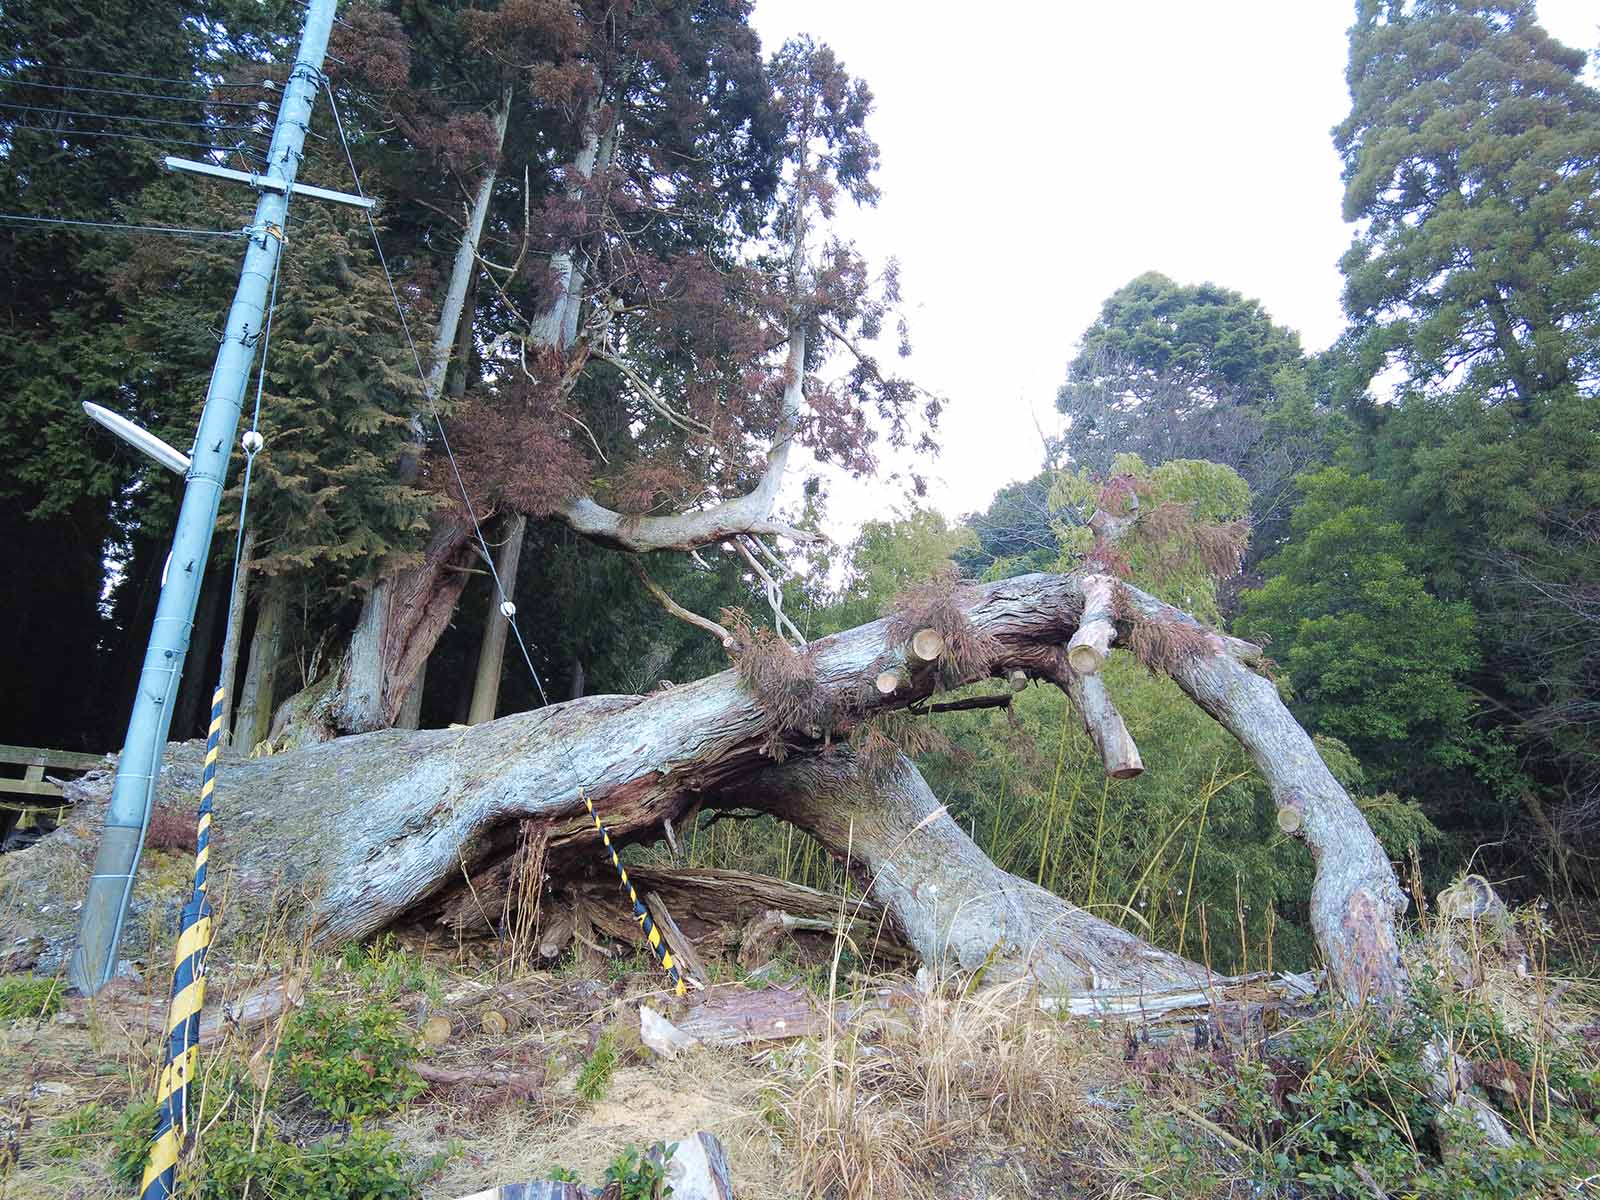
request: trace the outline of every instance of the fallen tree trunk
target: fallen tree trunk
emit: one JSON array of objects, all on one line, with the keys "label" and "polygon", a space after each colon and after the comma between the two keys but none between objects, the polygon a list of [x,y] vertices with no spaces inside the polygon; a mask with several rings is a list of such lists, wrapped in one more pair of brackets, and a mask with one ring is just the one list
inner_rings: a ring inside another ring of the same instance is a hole
[{"label": "fallen tree trunk", "polygon": [[[807,649],[802,691],[760,697],[733,670],[649,696],[591,696],[468,728],[362,734],[226,768],[219,785],[219,817],[226,853],[213,856],[212,873],[233,874],[227,895],[258,899],[279,895],[300,927],[325,944],[358,937],[436,907],[447,891],[514,852],[523,820],[542,822],[546,870],[556,882],[597,866],[596,839],[583,802],[590,798],[619,842],[649,838],[689,810],[758,807],[795,822],[851,866],[853,879],[921,955],[1004,978],[1029,975],[1050,991],[1168,985],[1202,978],[1199,968],[996,868],[945,813],[908,760],[893,756],[873,771],[840,743],[853,728],[879,713],[921,703],[937,688],[1024,671],[1034,679],[1065,679],[1065,648],[1083,612],[1083,582],[1075,576],[1031,575],[958,591],[942,600],[944,642],[967,654],[959,671],[951,658],[885,696],[874,684],[881,671],[902,659],[904,615],[824,638]],[[1405,903],[1391,866],[1363,818],[1282,704],[1273,685],[1244,665],[1259,649],[1214,631],[1134,588],[1118,596],[1117,638],[1166,651],[1160,666],[1204,709],[1236,735],[1255,759],[1279,807],[1293,809],[1317,863],[1311,918],[1334,988],[1349,1001],[1396,998],[1405,987],[1394,924]]]}]

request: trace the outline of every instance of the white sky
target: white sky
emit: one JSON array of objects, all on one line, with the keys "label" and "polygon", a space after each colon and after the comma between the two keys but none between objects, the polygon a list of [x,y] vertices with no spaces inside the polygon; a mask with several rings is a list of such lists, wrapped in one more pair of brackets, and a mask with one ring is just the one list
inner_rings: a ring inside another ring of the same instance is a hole
[{"label": "white sky", "polygon": [[[1037,472],[1042,457],[1037,425],[1055,430],[1054,396],[1077,341],[1111,291],[1152,268],[1185,283],[1214,281],[1260,299],[1275,320],[1298,331],[1308,351],[1329,345],[1343,326],[1337,261],[1351,239],[1340,213],[1342,186],[1329,132],[1349,111],[1344,74],[1354,0],[1151,0],[1114,4],[1066,2],[979,5],[930,0],[758,0],[753,22],[769,54],[789,36],[804,32],[832,46],[850,72],[867,80],[877,100],[869,129],[882,149],[878,208],[845,214],[838,225],[875,261],[898,257],[916,354],[904,367],[922,385],[948,398],[928,502],[952,517],[983,508],[998,487]],[[829,486],[836,538],[901,502],[894,489],[832,479]],[[1600,40],[1600,18],[1591,0],[1537,0],[1541,21],[1560,41],[1591,50]]]}]

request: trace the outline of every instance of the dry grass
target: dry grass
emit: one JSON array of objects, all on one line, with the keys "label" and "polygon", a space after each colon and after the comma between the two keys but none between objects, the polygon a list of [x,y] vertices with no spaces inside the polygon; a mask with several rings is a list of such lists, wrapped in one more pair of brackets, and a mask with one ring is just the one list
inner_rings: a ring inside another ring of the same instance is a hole
[{"label": "dry grass", "polygon": [[800,1071],[778,1089],[794,1188],[807,1195],[889,1200],[933,1194],[935,1181],[948,1173],[980,1143],[1039,1149],[1047,1155],[1083,1120],[1084,1052],[1071,1031],[1040,1012],[1034,997],[1019,984],[979,989],[954,979],[901,1007],[823,1039]]}]

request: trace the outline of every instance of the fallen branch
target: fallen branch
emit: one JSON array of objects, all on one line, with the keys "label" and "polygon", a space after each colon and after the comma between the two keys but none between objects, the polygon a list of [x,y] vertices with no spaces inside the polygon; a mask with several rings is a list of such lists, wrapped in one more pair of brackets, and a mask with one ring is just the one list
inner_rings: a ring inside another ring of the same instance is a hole
[{"label": "fallen branch", "polygon": [[1068,664],[1055,681],[1065,690],[1084,723],[1086,731],[1098,750],[1107,776],[1114,779],[1136,778],[1144,770],[1140,754],[1100,675],[1081,675]]},{"label": "fallen branch", "polygon": [[468,1086],[481,1087],[507,1087],[532,1092],[543,1088],[545,1081],[543,1073],[515,1072],[490,1068],[468,1069],[449,1069],[418,1061],[408,1063],[409,1068],[422,1079],[431,1084],[448,1087]]},{"label": "fallen branch", "polygon": [[926,714],[999,708],[1009,710],[1014,698],[1011,694],[1005,695],[988,695],[922,705],[914,702],[908,706],[908,711],[916,715]]}]

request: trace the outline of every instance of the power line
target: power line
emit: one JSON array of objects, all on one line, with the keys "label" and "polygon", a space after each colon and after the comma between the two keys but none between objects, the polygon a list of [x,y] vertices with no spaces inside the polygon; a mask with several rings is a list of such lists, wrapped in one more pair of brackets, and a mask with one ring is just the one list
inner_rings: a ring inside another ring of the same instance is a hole
[{"label": "power line", "polygon": [[[387,263],[371,210],[367,209],[365,213],[379,262],[387,281],[407,344],[413,358],[417,374],[464,503],[473,526],[482,556],[493,580],[501,602],[500,610],[512,630],[543,704],[548,705],[549,700],[515,617],[515,605],[507,594],[477,516],[437,407],[428,386],[426,376],[395,284]],[[324,89],[328,96],[339,139],[351,171],[357,195],[365,198],[356,166],[345,133],[336,98],[330,83],[324,77]]]},{"label": "power line", "polygon": [[[36,133],[45,134],[57,139],[84,137],[103,137],[154,144],[169,147],[179,147],[200,152],[216,152],[231,153],[240,147],[235,145],[191,142],[176,135],[162,136],[151,136],[112,130],[95,130],[72,127],[63,129],[29,124],[14,124],[0,131],[0,139],[6,138],[15,133]],[[246,145],[244,147],[259,158],[263,156]]]},{"label": "power line", "polygon": [[53,217],[40,217],[17,214],[0,213],[0,221],[84,227],[125,232],[214,237],[242,237],[244,232],[240,229],[224,230],[91,221]]},{"label": "power line", "polygon": [[215,88],[245,89],[260,86],[256,83],[229,83],[225,82],[209,83],[203,75],[197,75],[186,78],[165,77],[101,69],[40,63],[28,63],[22,70],[35,69],[74,74],[84,74],[93,76],[185,85],[205,84]]},{"label": "power line", "polygon": [[50,83],[30,80],[18,77],[0,79],[0,84],[9,84],[27,88],[134,98],[178,104],[203,104],[217,107],[256,108],[256,101],[214,100],[200,96],[179,96],[77,85]]},{"label": "power line", "polygon": [[42,113],[51,116],[127,122],[144,125],[165,125],[227,131],[251,130],[252,124],[230,124],[207,121],[186,121],[174,119],[145,117],[122,114],[111,114],[64,108],[48,108],[40,106],[0,102],[0,109]]}]

